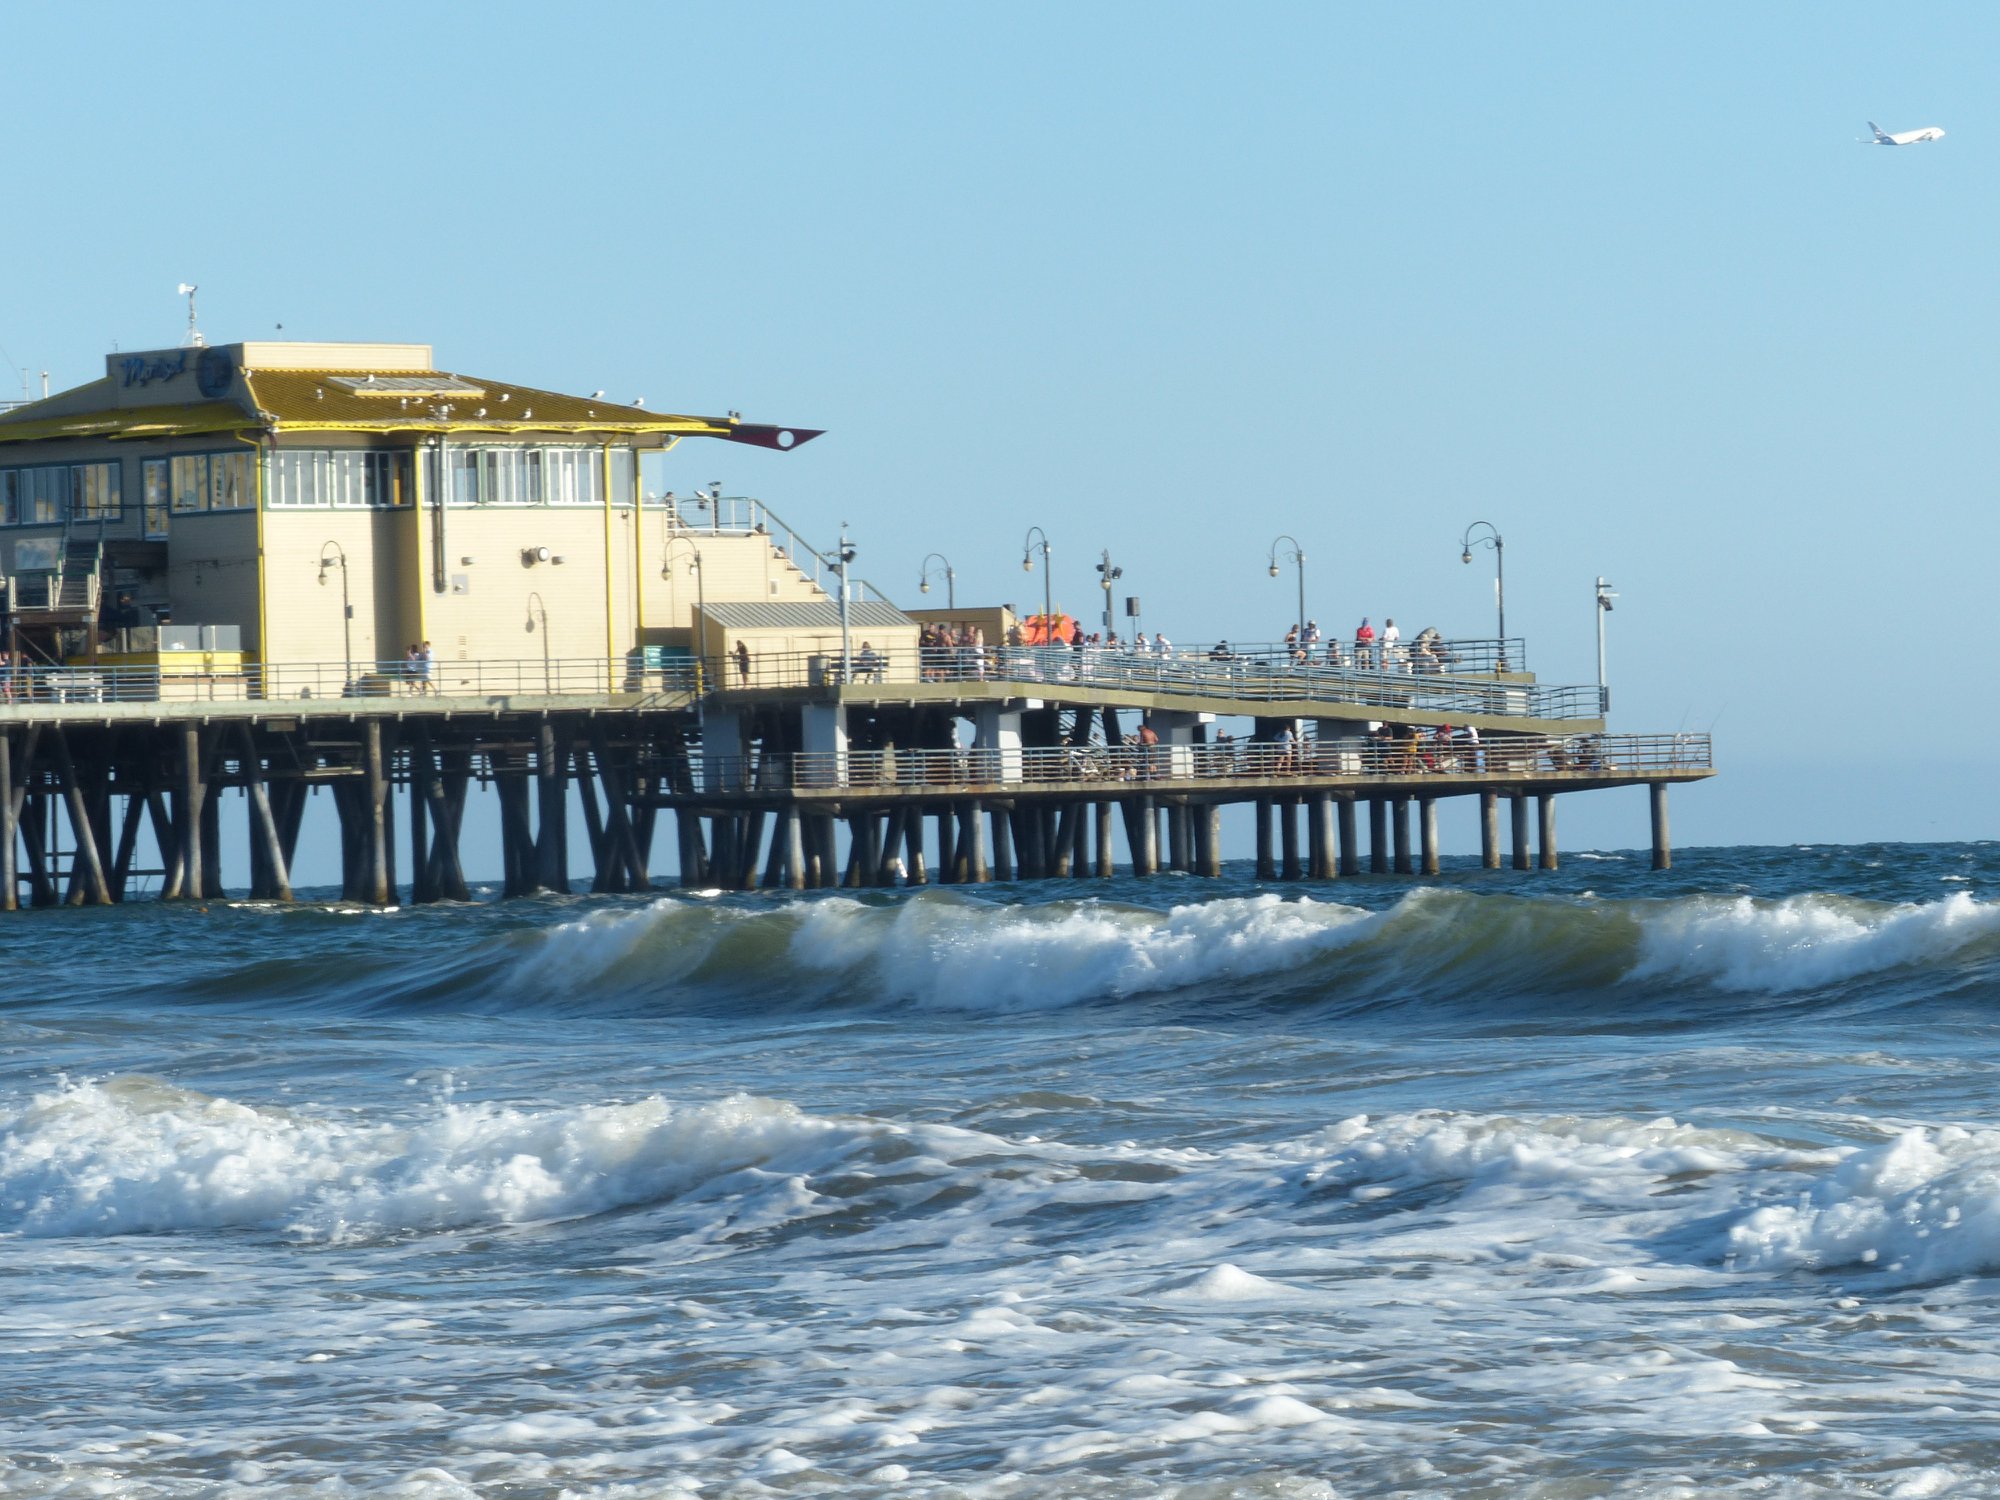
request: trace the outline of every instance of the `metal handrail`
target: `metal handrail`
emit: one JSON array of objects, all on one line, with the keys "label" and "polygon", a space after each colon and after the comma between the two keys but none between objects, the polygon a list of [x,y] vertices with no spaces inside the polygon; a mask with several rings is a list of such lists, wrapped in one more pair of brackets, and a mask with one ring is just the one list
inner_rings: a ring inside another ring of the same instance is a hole
[{"label": "metal handrail", "polygon": [[766,751],[753,755],[705,755],[698,764],[702,794],[759,791],[931,788],[953,792],[1125,782],[1176,782],[1194,786],[1220,779],[1327,778],[1408,782],[1438,775],[1538,779],[1554,775],[1644,777],[1714,769],[1710,735],[1685,733],[1669,735],[1494,736],[1482,742],[1429,736],[1400,740],[1364,737],[1287,742],[1245,741],[1212,744],[1088,745],[1045,748],[894,749],[829,752]]},{"label": "metal handrail", "polygon": [[[826,555],[811,545],[762,501],[751,497],[675,497],[664,502],[669,533],[696,537],[703,535],[757,535],[765,537],[776,553],[824,593],[835,594],[837,587]],[[890,602],[886,594],[863,579],[850,577],[850,587],[856,600]],[[829,577],[822,579],[822,568]]]},{"label": "metal handrail", "polygon": [[1355,670],[1379,670],[1414,675],[1452,675],[1526,672],[1527,655],[1524,638],[1434,638],[1402,640],[1361,649],[1350,639],[1324,639],[1314,644],[1294,647],[1282,642],[1226,643],[1205,649],[1176,647],[1175,655],[1212,657],[1225,652],[1227,657],[1275,665],[1296,665]]},{"label": "metal handrail", "polygon": [[11,671],[0,662],[0,705],[232,701],[299,702],[330,699],[468,698],[693,694],[700,689],[701,665],[689,657],[648,666],[638,657],[611,663],[602,658],[435,661],[424,667],[404,659],[349,667],[341,662],[258,664],[214,660],[214,654],[190,652],[156,665],[24,665]]},{"label": "metal handrail", "polygon": [[[997,681],[1033,688],[1060,685],[1136,690],[1165,695],[1223,697],[1263,703],[1341,702],[1388,709],[1466,715],[1569,719],[1598,718],[1599,697],[1595,685],[1552,686],[1464,674],[1426,674],[1397,670],[1366,670],[1267,660],[1233,652],[1226,656],[1179,652],[1163,656],[1097,647],[879,647],[865,640],[855,645],[852,682],[861,687],[922,682]],[[714,661],[707,680],[718,690],[837,686],[841,681],[841,660],[833,653],[750,653],[747,658]]]}]

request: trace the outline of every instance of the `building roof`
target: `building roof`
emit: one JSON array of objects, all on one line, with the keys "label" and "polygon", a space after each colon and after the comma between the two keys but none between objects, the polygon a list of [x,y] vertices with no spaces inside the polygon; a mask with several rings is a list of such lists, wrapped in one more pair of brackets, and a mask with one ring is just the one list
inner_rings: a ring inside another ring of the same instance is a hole
[{"label": "building roof", "polygon": [[[840,609],[836,600],[733,603],[709,603],[698,610],[707,620],[726,629],[836,629],[840,627]],[[848,607],[849,628],[917,627],[915,621],[891,604],[877,600],[853,600]]]},{"label": "building roof", "polygon": [[[622,434],[670,445],[685,436],[703,436],[785,450],[822,435],[817,430],[748,423],[735,416],[707,417],[654,411],[596,396],[584,397],[430,369],[429,349],[420,345],[286,345],[257,343],[206,347],[192,365],[185,350],[162,355],[114,356],[106,377],[0,414],[0,444],[91,437],[129,438],[256,430],[267,434],[337,432],[507,436],[554,432],[581,436]],[[169,394],[191,373],[205,400],[173,401]]]}]

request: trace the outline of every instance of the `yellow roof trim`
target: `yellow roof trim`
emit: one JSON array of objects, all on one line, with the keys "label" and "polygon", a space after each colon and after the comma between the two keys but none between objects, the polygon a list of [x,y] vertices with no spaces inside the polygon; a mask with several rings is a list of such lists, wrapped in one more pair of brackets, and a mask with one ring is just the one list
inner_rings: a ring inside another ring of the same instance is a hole
[{"label": "yellow roof trim", "polygon": [[9,443],[99,437],[116,440],[211,433],[242,430],[259,426],[257,420],[230,404],[213,402],[178,406],[159,406],[87,413],[0,424],[0,443]]},{"label": "yellow roof trim", "polygon": [[498,424],[491,421],[456,422],[314,421],[283,420],[269,424],[271,430],[280,434],[308,432],[397,432],[431,434],[477,434],[519,436],[537,432],[651,434],[674,438],[690,435],[724,436],[732,429],[696,420],[680,427],[661,422],[638,423],[541,421],[533,419],[514,423]]}]

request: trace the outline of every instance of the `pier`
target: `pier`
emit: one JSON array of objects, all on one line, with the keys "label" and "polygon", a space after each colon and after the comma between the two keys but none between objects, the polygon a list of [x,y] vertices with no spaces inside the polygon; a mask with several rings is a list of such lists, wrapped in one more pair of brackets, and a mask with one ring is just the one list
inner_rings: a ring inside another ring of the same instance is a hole
[{"label": "pier", "polygon": [[[1260,879],[1325,881],[1367,874],[1437,874],[1441,803],[1473,809],[1486,868],[1557,868],[1557,797],[1621,786],[1647,789],[1655,867],[1669,865],[1666,788],[1714,774],[1708,736],[1607,734],[1598,720],[1535,719],[1549,691],[1497,680],[1436,681],[1385,672],[1328,672],[1243,659],[1141,660],[1023,647],[969,661],[878,660],[866,681],[827,680],[828,662],[769,658],[730,687],[731,661],[692,659],[637,685],[613,680],[602,661],[527,661],[446,668],[424,683],[381,671],[385,694],[340,696],[341,663],[231,680],[225,697],[159,699],[156,678],[111,670],[0,706],[0,909],[123,902],[145,872],[164,901],[222,897],[221,799],[245,799],[249,899],[288,900],[308,798],[324,794],[337,815],[342,899],[377,905],[470,898],[461,844],[471,787],[491,786],[503,857],[502,893],[644,891],[662,879],[721,889],[861,887],[1180,872],[1219,876],[1223,807],[1252,807]],[[590,867],[570,870],[570,818],[586,830]],[[1208,731],[1229,714],[1247,718],[1252,736],[1223,742]],[[662,859],[661,813],[671,813],[673,856]]]},{"label": "pier", "polygon": [[[1286,644],[1137,651],[1090,641],[1052,607],[1051,544],[1039,527],[1040,617],[995,602],[959,609],[948,561],[944,610],[905,610],[851,571],[854,546],[815,547],[764,503],[707,485],[677,496],[661,460],[688,438],[791,452],[819,431],[681,414],[439,369],[427,344],[242,343],[107,355],[104,378],[0,414],[0,909],[216,899],[228,868],[249,873],[229,894],[288,901],[305,837],[337,837],[342,899],[375,905],[469,899],[467,819],[497,818],[504,894],[644,891],[660,884],[789,889],[1220,872],[1223,809],[1251,808],[1259,878],[1303,881],[1438,872],[1441,818],[1470,809],[1486,867],[1556,869],[1558,797],[1617,787],[1646,788],[1655,866],[1669,865],[1668,788],[1714,774],[1708,736],[1608,733],[1605,687],[1540,681],[1519,638],[1458,640],[1425,629],[1410,643]],[[248,847],[224,850],[222,807],[240,796]],[[1304,548],[1290,536],[1301,627],[1307,626]],[[1114,566],[1098,567],[1108,633]]]}]

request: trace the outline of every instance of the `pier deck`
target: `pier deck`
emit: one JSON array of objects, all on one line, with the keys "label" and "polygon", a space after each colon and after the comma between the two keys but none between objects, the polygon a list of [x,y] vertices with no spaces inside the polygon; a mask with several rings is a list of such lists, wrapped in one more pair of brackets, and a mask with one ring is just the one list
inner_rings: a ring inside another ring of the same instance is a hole
[{"label": "pier deck", "polygon": [[[1561,793],[1639,784],[1651,788],[1655,863],[1667,864],[1665,788],[1714,774],[1706,735],[1606,735],[1595,689],[1549,688],[1504,670],[1431,675],[1203,658],[1146,659],[1016,649],[939,661],[858,660],[848,673],[823,658],[686,661],[665,672],[607,660],[437,663],[431,672],[327,663],[204,674],[69,667],[15,675],[0,708],[0,905],[109,904],[156,873],[164,900],[221,895],[220,794],[238,791],[250,809],[250,896],[288,900],[307,797],[330,794],[339,818],[343,896],[374,904],[469,897],[459,844],[471,786],[498,792],[506,894],[570,889],[568,821],[575,812],[587,829],[593,892],[648,889],[658,814],[675,816],[681,881],[734,888],[873,884],[1111,872],[1113,820],[1123,818],[1129,868],[1219,873],[1221,808],[1253,805],[1260,874],[1331,879],[1364,867],[1356,809],[1368,808],[1367,869],[1415,872],[1437,869],[1437,803],[1479,796],[1486,863],[1500,864],[1499,800],[1513,807],[1515,864],[1528,864],[1529,806],[1538,807],[1542,866],[1554,866],[1554,798]],[[1149,746],[1119,730],[1144,718],[1172,737]],[[1210,723],[1249,720],[1251,738],[1209,740]],[[813,749],[813,725],[837,724],[845,750]],[[880,742],[895,733],[948,737],[901,747]],[[161,864],[142,870],[138,849],[148,833]],[[965,719],[981,743],[955,746]]]}]

